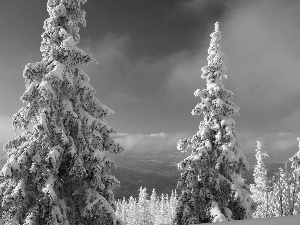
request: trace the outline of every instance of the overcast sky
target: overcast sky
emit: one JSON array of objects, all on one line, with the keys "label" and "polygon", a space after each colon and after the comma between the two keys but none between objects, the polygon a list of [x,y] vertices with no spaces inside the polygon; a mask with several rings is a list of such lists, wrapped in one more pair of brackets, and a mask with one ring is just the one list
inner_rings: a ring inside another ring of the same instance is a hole
[{"label": "overcast sky", "polygon": [[[203,116],[192,116],[191,111],[200,99],[194,97],[193,93],[197,89],[206,88],[205,81],[201,79],[201,68],[207,64],[207,51],[210,39],[209,34],[213,32],[215,22],[219,21],[222,34],[221,45],[227,59],[227,71],[228,79],[224,81],[225,88],[232,90],[235,95],[232,101],[240,108],[239,115],[234,117],[242,152],[255,154],[256,140],[263,140],[272,159],[288,159],[298,150],[296,137],[300,136],[300,76],[299,72],[300,62],[300,0],[257,0],[251,1],[239,0],[89,0],[83,7],[87,14],[87,27],[80,27],[81,40],[79,47],[95,56],[101,64],[82,68],[90,77],[92,86],[97,90],[96,98],[117,112],[106,120],[119,134],[118,140],[126,147],[127,152],[154,153],[176,151],[176,143],[180,138],[189,137],[196,133]],[[10,118],[24,105],[20,99],[26,88],[22,72],[26,64],[41,60],[40,46],[43,22],[48,16],[46,9],[46,0],[2,0],[0,4],[0,77],[0,148],[10,139],[14,137]]]}]

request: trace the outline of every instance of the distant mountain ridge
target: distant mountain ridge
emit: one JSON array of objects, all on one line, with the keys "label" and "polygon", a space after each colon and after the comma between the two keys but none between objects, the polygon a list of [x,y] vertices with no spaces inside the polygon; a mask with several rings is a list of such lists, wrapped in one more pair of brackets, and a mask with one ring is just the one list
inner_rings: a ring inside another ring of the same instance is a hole
[{"label": "distant mountain ridge", "polygon": [[[140,186],[146,187],[148,191],[147,193],[151,194],[153,187],[160,196],[161,193],[170,194],[172,190],[176,189],[177,183],[181,173],[177,168],[177,164],[183,159],[187,157],[187,153],[184,154],[176,152],[176,153],[163,154],[159,155],[131,155],[127,154],[115,156],[111,155],[110,156],[115,162],[118,168],[112,171],[112,172],[121,183],[121,187],[115,191],[115,195],[116,199],[124,198],[129,198],[130,196],[137,197]],[[265,162],[268,172],[268,178],[272,177],[274,173],[278,172],[280,167],[284,168],[284,162]],[[254,183],[253,173],[256,162],[255,160],[250,166],[249,171],[247,171],[241,176],[245,179],[245,183],[249,184]],[[176,193],[180,194],[179,189]]]},{"label": "distant mountain ridge", "polygon": [[[187,153],[174,152],[176,153],[149,155],[133,155],[129,154],[117,155],[108,155],[116,164],[118,168],[111,171],[121,183],[120,188],[114,191],[116,199],[129,198],[130,196],[137,197],[139,193],[138,190],[142,186],[147,188],[147,192],[150,196],[151,194],[153,187],[158,195],[165,194],[171,194],[171,191],[176,189],[177,183],[181,173],[177,168],[177,163],[178,163],[190,154]],[[278,172],[280,167],[284,168],[284,162],[265,162],[268,172],[268,177],[274,176],[274,173]],[[247,180],[245,182],[248,184],[254,183],[253,172],[255,164],[250,164],[250,170],[244,173],[242,177]],[[5,156],[0,158],[0,170],[7,160]],[[176,194],[180,194],[179,189]]]}]

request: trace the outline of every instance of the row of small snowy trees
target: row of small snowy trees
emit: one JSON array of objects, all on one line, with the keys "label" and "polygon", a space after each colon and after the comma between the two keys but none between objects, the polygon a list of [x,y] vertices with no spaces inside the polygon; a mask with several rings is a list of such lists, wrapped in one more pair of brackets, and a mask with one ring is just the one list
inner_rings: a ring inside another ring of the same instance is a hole
[{"label": "row of small snowy trees", "polygon": [[170,196],[162,194],[161,197],[157,195],[154,188],[151,195],[149,198],[145,188],[140,187],[139,195],[137,199],[131,197],[127,200],[123,199],[122,201],[118,200],[117,203],[117,209],[116,213],[122,221],[129,225],[152,225],[171,224],[174,219],[176,207],[178,201],[176,191],[172,191]]},{"label": "row of small snowy trees", "polygon": [[254,201],[254,207],[255,209],[253,215],[254,218],[262,218],[269,217],[286,216],[300,214],[300,138],[298,138],[299,144],[299,150],[290,160],[292,163],[289,169],[286,161],[284,169],[280,168],[278,175],[271,178],[267,178],[267,170],[263,160],[265,158],[269,156],[264,149],[263,143],[258,141],[256,152],[257,164],[254,169],[254,178],[255,184],[250,185],[250,189],[253,194],[252,197]]}]

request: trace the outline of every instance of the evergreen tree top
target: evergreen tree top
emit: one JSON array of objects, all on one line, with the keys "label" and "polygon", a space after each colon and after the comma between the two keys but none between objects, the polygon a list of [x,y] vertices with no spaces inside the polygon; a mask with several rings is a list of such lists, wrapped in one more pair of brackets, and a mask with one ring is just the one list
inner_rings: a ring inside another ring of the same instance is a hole
[{"label": "evergreen tree top", "polygon": [[264,142],[258,141],[257,142],[257,149],[254,151],[257,151],[256,155],[258,156],[258,155],[262,158],[269,157],[269,156],[265,150],[264,149],[266,148],[263,143]]},{"label": "evergreen tree top", "polygon": [[215,32],[218,32],[219,30],[219,24],[218,20],[215,24]]},{"label": "evergreen tree top", "polygon": [[[221,39],[221,32],[219,28],[219,22],[215,22],[215,28],[214,32],[209,35],[212,37],[208,51],[209,56],[207,58],[208,62],[208,66],[202,68],[202,73],[207,72],[207,70],[214,71],[214,70],[219,71],[219,74],[215,74],[222,80],[223,77],[226,78],[228,77],[224,74],[226,70],[224,63],[226,59],[223,52],[221,50],[221,44],[220,46],[219,42]],[[206,73],[201,76],[203,79],[207,78]]]},{"label": "evergreen tree top", "polygon": [[42,39],[40,51],[42,52],[43,56],[43,62],[48,64],[54,61],[60,62],[66,66],[70,66],[73,67],[79,64],[87,64],[90,62],[97,62],[91,55],[86,53],[81,49],[76,46],[79,42],[80,38],[79,31],[80,29],[78,25],[79,23],[86,27],[85,11],[80,8],[82,4],[86,3],[87,0],[48,0],[47,5],[47,10],[50,17],[45,20],[43,28],[46,29],[42,35]]}]

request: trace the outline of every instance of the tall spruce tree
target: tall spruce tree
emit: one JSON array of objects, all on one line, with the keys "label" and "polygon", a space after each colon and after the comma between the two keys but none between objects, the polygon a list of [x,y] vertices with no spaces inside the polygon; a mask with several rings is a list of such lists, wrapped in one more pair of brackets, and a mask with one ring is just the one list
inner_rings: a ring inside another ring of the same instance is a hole
[{"label": "tall spruce tree", "polygon": [[172,224],[180,225],[197,224],[211,222],[217,222],[231,220],[240,220],[252,217],[251,207],[252,201],[250,194],[249,188],[241,177],[242,173],[249,168],[248,164],[243,153],[239,150],[240,144],[237,140],[237,136],[235,128],[235,121],[230,117],[237,114],[239,109],[231,100],[233,96],[233,92],[224,88],[222,78],[228,78],[224,73],[226,69],[224,65],[225,58],[220,45],[221,33],[219,30],[219,22],[215,23],[215,30],[210,36],[212,37],[208,51],[208,65],[202,68],[202,73],[201,78],[206,80],[207,88],[202,90],[196,90],[194,94],[202,99],[201,103],[197,104],[195,108],[192,112],[193,115],[204,115],[204,120],[200,121],[199,131],[192,137],[188,139],[179,140],[177,149],[185,152],[188,148],[192,148],[191,155],[178,164],[178,168],[183,171],[179,180],[177,186],[182,192],[179,200],[175,219]]},{"label": "tall spruce tree", "polygon": [[[123,224],[115,215],[115,203],[113,189],[119,185],[119,181],[110,174],[110,169],[116,166],[103,152],[116,153],[121,153],[124,149],[112,140],[110,134],[115,132],[106,122],[105,118],[114,112],[98,100],[94,95],[96,91],[89,83],[91,78],[77,67],[96,61],[93,57],[77,47],[80,38],[78,24],[85,26],[85,12],[80,8],[87,0],[48,0],[47,7],[50,17],[45,20],[44,25],[45,31],[42,35],[41,51],[43,57],[41,62],[27,64],[23,73],[27,89],[20,99],[27,105],[19,110],[13,117],[13,126],[15,130],[21,128],[27,130],[9,142],[3,147],[7,152],[6,156],[8,160],[1,171],[0,198],[1,205],[0,216],[10,224],[43,225],[101,225]],[[30,122],[33,126],[32,132],[27,129]]]}]

